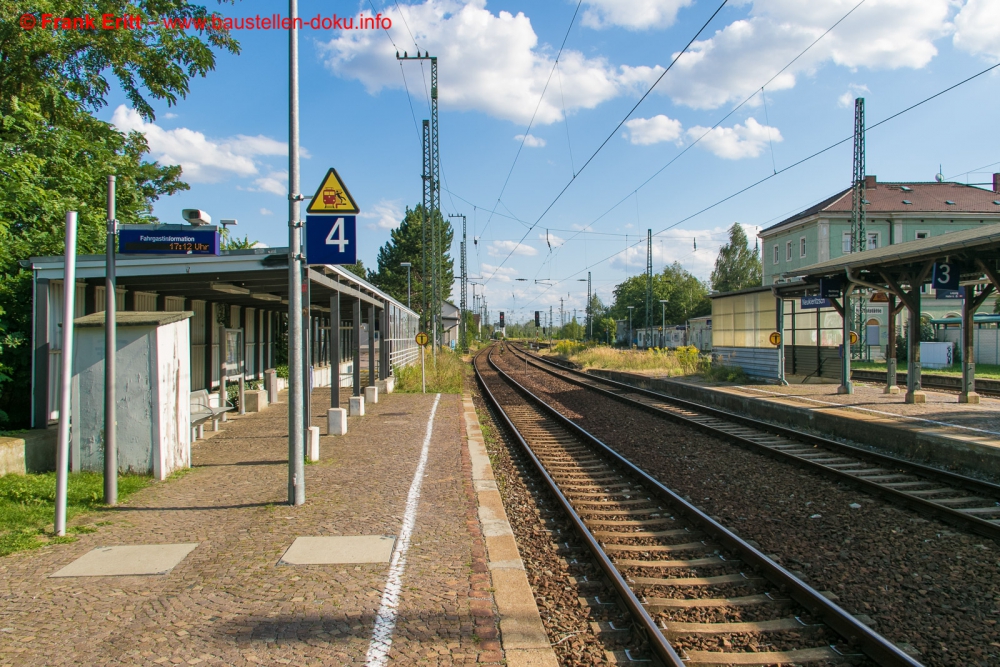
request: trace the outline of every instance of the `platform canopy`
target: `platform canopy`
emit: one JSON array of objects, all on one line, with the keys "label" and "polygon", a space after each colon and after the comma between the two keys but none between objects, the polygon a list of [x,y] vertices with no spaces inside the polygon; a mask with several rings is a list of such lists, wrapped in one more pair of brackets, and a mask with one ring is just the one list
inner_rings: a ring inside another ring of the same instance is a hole
[{"label": "platform canopy", "polygon": [[[892,388],[895,384],[895,315],[905,306],[909,311],[910,330],[919,330],[921,287],[931,281],[935,265],[946,268],[948,275],[958,274],[958,287],[964,291],[963,322],[963,391],[960,398],[963,402],[979,402],[974,390],[974,375],[972,326],[973,314],[992,293],[1000,290],[1000,225],[983,226],[850,254],[782,274],[783,280],[773,285],[772,290],[777,298],[791,298],[821,294],[822,281],[842,281],[841,302],[831,298],[831,304],[845,319],[845,341],[849,333],[849,302],[853,291],[874,290],[887,293],[890,301],[889,336],[887,353],[888,381]],[[910,336],[908,354],[907,401],[921,403],[919,341],[917,336]],[[850,392],[849,354],[845,354],[842,388]]]}]

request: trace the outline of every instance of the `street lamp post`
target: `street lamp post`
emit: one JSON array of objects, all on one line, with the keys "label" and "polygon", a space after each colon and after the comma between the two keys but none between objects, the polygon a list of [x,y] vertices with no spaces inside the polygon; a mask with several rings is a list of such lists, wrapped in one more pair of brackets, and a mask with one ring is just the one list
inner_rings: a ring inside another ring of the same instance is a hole
[{"label": "street lamp post", "polygon": [[627,306],[629,313],[629,335],[627,343],[630,350],[632,346],[632,314],[635,306]]},{"label": "street lamp post", "polygon": [[661,347],[664,347],[665,325],[665,305],[668,301],[664,299],[660,300],[661,306]]},{"label": "street lamp post", "polygon": [[411,262],[402,262],[399,266],[407,268],[407,302],[408,308],[412,309],[411,302]]}]

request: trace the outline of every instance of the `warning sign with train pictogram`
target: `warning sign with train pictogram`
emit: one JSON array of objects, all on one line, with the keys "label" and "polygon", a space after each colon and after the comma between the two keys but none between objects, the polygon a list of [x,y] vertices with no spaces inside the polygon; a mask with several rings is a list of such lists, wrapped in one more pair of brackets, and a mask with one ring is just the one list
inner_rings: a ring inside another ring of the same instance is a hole
[{"label": "warning sign with train pictogram", "polygon": [[334,168],[330,168],[307,208],[307,213],[314,214],[357,214],[359,209],[355,201]]}]

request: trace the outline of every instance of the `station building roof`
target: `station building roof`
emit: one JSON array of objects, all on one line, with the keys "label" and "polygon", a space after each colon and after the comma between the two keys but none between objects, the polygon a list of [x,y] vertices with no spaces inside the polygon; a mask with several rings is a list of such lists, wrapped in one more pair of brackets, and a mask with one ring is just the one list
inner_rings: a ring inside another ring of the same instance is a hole
[{"label": "station building roof", "polygon": [[[288,249],[279,247],[223,251],[220,255],[183,255],[117,254],[116,259],[117,286],[131,290],[155,293],[159,295],[226,303],[245,307],[279,310],[287,306],[289,284]],[[313,308],[319,310],[329,309],[329,296],[336,292],[356,298],[380,308],[387,302],[403,312],[416,317],[416,313],[399,301],[353,273],[338,266],[328,265],[320,266],[309,266],[310,300]],[[76,280],[104,286],[105,255],[78,255]],[[35,279],[63,280],[64,275],[64,258],[60,256],[32,257],[22,265],[35,271]]]},{"label": "station building roof", "polygon": [[[877,217],[893,214],[957,214],[967,218],[970,214],[1000,216],[1000,192],[954,182],[878,182],[875,176],[866,176],[866,216]],[[852,210],[852,188],[847,188],[820,202],[789,217],[762,231],[760,237],[770,236],[786,227],[814,216],[850,217]],[[994,175],[994,189],[1000,187],[1000,180]]]},{"label": "station building roof", "polygon": [[870,271],[903,266],[954,257],[969,260],[995,261],[1000,258],[1000,225],[985,225],[936,236],[882,247],[851,254],[793,270],[782,274],[785,278],[816,278],[843,274],[847,271]]}]

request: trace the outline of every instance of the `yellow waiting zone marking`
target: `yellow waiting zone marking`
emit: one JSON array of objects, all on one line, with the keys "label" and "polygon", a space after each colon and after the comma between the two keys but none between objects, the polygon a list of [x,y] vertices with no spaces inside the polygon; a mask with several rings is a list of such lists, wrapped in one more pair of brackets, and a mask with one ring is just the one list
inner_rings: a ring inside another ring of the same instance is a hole
[{"label": "yellow waiting zone marking", "polygon": [[330,168],[326,176],[314,195],[307,209],[307,213],[318,214],[326,213],[331,214],[357,214],[359,209],[355,201],[334,168]]}]

